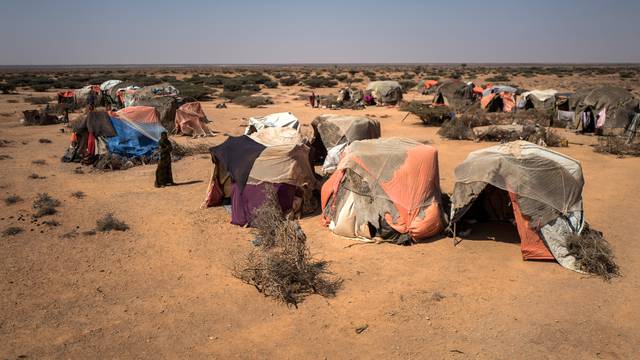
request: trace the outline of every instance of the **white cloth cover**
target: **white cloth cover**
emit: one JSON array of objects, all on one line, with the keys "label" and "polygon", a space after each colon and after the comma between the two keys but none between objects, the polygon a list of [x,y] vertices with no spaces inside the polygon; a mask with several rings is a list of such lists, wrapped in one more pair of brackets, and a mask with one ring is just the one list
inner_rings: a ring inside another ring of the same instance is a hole
[{"label": "white cloth cover", "polygon": [[107,91],[111,89],[122,82],[121,80],[107,80],[100,85],[100,89],[103,91]]},{"label": "white cloth cover", "polygon": [[245,131],[245,135],[249,135],[253,133],[269,127],[282,128],[286,127],[298,130],[299,128],[299,122],[298,118],[294,116],[291,112],[281,112],[272,114],[262,117],[253,117],[249,118],[249,124]]}]

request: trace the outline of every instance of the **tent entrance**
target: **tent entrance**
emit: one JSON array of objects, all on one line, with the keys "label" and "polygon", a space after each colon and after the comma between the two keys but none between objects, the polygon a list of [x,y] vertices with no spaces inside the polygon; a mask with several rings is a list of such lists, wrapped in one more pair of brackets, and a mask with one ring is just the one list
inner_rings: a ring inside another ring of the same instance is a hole
[{"label": "tent entrance", "polygon": [[469,209],[458,222],[457,229],[459,235],[471,231],[465,238],[473,240],[480,240],[493,239],[497,241],[511,243],[520,243],[523,260],[554,260],[553,256],[540,236],[539,232],[535,230],[526,217],[522,215],[517,202],[517,195],[498,188],[488,184],[474,201]]}]

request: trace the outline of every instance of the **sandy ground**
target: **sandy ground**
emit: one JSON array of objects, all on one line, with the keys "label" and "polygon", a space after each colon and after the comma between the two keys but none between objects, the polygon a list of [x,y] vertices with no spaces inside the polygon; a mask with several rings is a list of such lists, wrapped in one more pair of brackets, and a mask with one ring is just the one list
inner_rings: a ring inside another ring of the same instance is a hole
[{"label": "sandy ground", "polygon": [[[0,237],[0,358],[165,358],[410,359],[414,358],[453,359],[628,359],[640,357],[640,231],[638,198],[640,159],[597,154],[589,147],[594,138],[570,135],[572,146],[559,150],[582,161],[586,183],[583,194],[588,221],[609,239],[625,276],[608,283],[566,270],[554,262],[522,262],[515,230],[504,226],[486,227],[475,236],[486,240],[467,240],[455,248],[448,237],[406,248],[388,244],[345,247],[354,242],[332,235],[315,216],[301,220],[314,256],[331,261],[330,269],[346,281],[336,297],[329,300],[313,294],[295,309],[268,299],[230,275],[232,261],[250,247],[250,231],[229,224],[229,216],[222,208],[200,209],[210,173],[210,159],[200,154],[174,163],[174,178],[185,185],[160,189],[153,188],[155,166],[143,166],[120,172],[73,172],[78,165],[60,163],[59,159],[68,145],[69,133],[59,133],[60,126],[20,127],[15,111],[31,106],[5,102],[13,96],[2,96],[0,104],[0,139],[13,141],[0,152],[13,158],[1,160],[0,191],[3,197],[18,193],[25,201],[12,206],[0,204],[0,227],[21,226],[26,232],[13,237]],[[381,121],[383,136],[401,136],[432,142],[439,151],[442,190],[451,192],[454,180],[453,170],[470,152],[493,144],[439,139],[436,128],[423,127],[413,116],[401,122],[405,114],[394,108],[369,108],[355,113],[375,116]],[[331,111],[306,107],[303,101],[295,100],[296,87],[265,91],[274,95],[277,105],[255,110],[230,105],[228,109],[215,109],[212,102],[204,105],[216,131],[241,134],[247,116],[290,110],[307,125],[317,115]],[[62,224],[53,228],[30,222],[31,202],[42,191],[62,201],[59,213],[51,217]],[[66,232],[93,229],[96,220],[109,211],[132,226],[130,231],[62,238]],[[70,197],[73,191],[84,191],[88,196],[81,200]],[[47,179],[31,180],[28,175],[35,172]],[[367,330],[357,335],[355,328],[367,325]],[[35,159],[45,159],[46,165],[31,164]],[[214,143],[224,141],[222,135],[207,141]],[[52,140],[51,144],[39,144],[40,137]]]}]

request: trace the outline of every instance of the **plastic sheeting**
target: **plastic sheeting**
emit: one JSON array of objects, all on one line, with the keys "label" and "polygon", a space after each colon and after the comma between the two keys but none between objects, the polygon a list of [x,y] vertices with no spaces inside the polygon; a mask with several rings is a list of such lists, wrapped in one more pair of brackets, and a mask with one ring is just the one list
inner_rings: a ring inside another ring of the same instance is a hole
[{"label": "plastic sheeting", "polygon": [[275,127],[276,128],[284,128],[286,127],[294,129],[299,129],[299,122],[298,118],[294,116],[291,112],[282,112],[268,115],[261,117],[253,117],[249,118],[249,124],[245,131],[245,135],[249,135],[253,133],[261,130],[265,128]]},{"label": "plastic sheeting", "polygon": [[213,134],[206,124],[207,117],[205,115],[199,102],[191,102],[183,105],[176,110],[175,125],[175,131],[180,134],[198,136],[205,136]]},{"label": "plastic sheeting", "polygon": [[115,86],[123,82],[120,80],[107,80],[100,85],[100,90],[104,91],[108,91],[112,89]]},{"label": "plastic sheeting", "polygon": [[[165,130],[159,123],[155,124],[140,124],[134,127],[132,122],[112,117],[111,119],[112,125],[116,131],[117,135],[113,137],[107,138],[107,145],[110,152],[127,157],[138,157],[151,155],[157,148],[158,142],[152,138],[145,135],[145,133],[160,133]],[[140,125],[147,130],[144,132],[138,131]]]},{"label": "plastic sheeting", "polygon": [[396,81],[374,81],[369,83],[366,89],[370,91],[376,102],[380,104],[387,104],[394,105],[402,100],[402,88],[400,84]]},{"label": "plastic sheeting", "polygon": [[477,197],[478,190],[489,184],[517,195],[522,213],[531,219],[531,222],[541,226],[546,224],[563,214],[582,210],[582,190],[584,183],[581,166],[578,161],[567,156],[525,141],[517,141],[471,152],[466,160],[455,169],[456,182],[452,199],[452,222],[462,215],[455,213],[463,209]]},{"label": "plastic sheeting", "polygon": [[131,127],[140,132],[147,137],[157,142],[160,140],[161,133],[165,130],[160,123],[159,119],[159,115],[155,108],[146,106],[134,106],[122,109],[116,112],[115,115],[118,119],[127,123]]}]

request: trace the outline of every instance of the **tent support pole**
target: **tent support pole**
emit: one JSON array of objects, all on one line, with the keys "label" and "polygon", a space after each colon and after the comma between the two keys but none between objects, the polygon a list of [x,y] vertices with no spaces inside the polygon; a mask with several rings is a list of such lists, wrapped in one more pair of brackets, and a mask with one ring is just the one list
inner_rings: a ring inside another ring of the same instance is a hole
[{"label": "tent support pole", "polygon": [[454,248],[457,244],[456,238],[457,230],[456,232],[457,228],[457,222],[454,222],[453,233],[453,242]]}]

